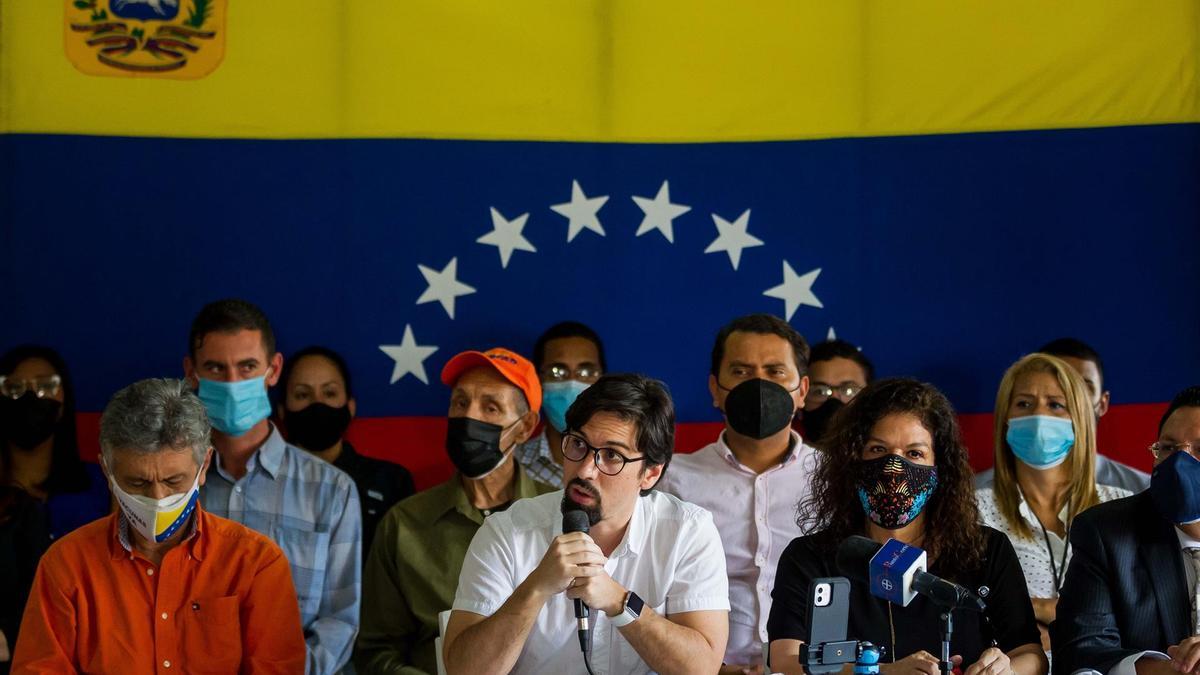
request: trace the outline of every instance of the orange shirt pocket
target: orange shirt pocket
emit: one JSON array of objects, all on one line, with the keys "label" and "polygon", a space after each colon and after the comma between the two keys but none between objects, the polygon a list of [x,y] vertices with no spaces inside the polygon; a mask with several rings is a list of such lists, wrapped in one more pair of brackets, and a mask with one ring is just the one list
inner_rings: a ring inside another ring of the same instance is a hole
[{"label": "orange shirt pocket", "polygon": [[186,617],[181,638],[185,644],[190,663],[185,666],[186,672],[205,673],[237,673],[240,667],[242,652],[242,634],[240,614],[241,598],[235,595],[215,598],[198,598],[187,601],[183,610]]}]

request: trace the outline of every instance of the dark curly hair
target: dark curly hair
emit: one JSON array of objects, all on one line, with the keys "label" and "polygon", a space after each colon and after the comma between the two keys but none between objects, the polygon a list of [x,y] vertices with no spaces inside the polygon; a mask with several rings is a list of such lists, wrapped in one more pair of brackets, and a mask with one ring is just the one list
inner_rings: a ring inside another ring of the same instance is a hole
[{"label": "dark curly hair", "polygon": [[938,486],[925,507],[926,535],[923,547],[938,563],[940,575],[955,579],[981,565],[984,544],[981,522],[975,500],[973,478],[966,449],[962,443],[955,412],[946,397],[932,385],[911,379],[895,378],[881,380],[869,385],[834,415],[813,479],[810,495],[799,504],[798,524],[804,531],[813,533],[817,544],[832,553],[846,537],[864,534],[866,518],[856,491],[856,479],[862,451],[876,423],[890,414],[910,414],[918,418],[932,436]]}]

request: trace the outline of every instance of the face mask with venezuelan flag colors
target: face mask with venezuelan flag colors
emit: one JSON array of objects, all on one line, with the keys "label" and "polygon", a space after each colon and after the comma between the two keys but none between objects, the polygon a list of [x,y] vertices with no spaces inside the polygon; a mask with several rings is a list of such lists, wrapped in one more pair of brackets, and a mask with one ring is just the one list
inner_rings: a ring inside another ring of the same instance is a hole
[{"label": "face mask with venezuelan flag colors", "polygon": [[198,471],[191,487],[188,491],[159,499],[155,499],[139,495],[132,495],[122,490],[115,480],[110,477],[110,484],[125,517],[128,523],[147,539],[159,543],[168,539],[186,522],[194,510],[197,503],[200,471]]}]

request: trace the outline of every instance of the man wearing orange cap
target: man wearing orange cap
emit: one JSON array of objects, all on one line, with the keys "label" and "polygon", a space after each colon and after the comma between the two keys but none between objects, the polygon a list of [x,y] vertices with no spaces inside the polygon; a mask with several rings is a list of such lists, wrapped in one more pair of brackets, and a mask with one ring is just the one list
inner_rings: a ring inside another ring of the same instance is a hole
[{"label": "man wearing orange cap", "polygon": [[358,673],[436,673],[435,640],[439,633],[439,613],[451,608],[463,560],[470,542],[486,516],[507,508],[513,501],[553,491],[552,487],[537,483],[516,465],[512,449],[529,439],[537,425],[542,393],[536,368],[526,359],[504,348],[494,348],[485,352],[467,351],[454,356],[442,370],[441,381],[452,389],[445,449],[457,471],[448,481],[401,501],[380,521],[364,574],[361,626],[354,659]]}]

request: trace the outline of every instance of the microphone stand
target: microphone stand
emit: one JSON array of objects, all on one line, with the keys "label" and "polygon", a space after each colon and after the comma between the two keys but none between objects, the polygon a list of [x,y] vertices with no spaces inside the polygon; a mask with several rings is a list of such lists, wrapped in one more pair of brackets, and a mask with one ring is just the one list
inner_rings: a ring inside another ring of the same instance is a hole
[{"label": "microphone stand", "polygon": [[951,638],[953,626],[952,617],[953,608],[947,608],[945,613],[940,615],[941,623],[941,658],[939,662],[939,669],[942,675],[948,675],[952,672],[951,653]]}]

